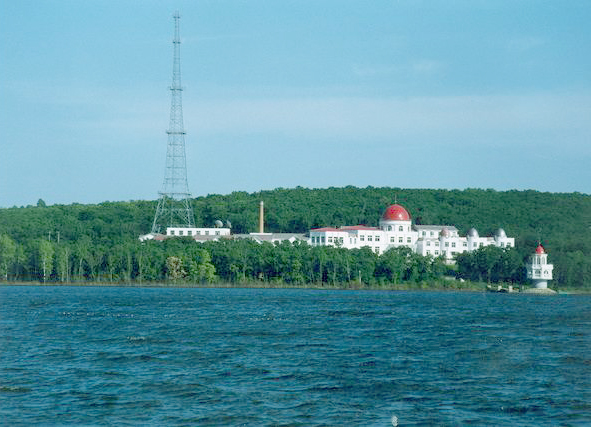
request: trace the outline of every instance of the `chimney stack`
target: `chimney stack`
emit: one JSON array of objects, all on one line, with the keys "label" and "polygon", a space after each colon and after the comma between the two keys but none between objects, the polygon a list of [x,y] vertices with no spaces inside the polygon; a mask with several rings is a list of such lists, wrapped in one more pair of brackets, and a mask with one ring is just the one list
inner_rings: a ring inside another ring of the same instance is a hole
[{"label": "chimney stack", "polygon": [[259,233],[263,234],[264,232],[264,202],[262,201],[260,201],[259,216]]}]

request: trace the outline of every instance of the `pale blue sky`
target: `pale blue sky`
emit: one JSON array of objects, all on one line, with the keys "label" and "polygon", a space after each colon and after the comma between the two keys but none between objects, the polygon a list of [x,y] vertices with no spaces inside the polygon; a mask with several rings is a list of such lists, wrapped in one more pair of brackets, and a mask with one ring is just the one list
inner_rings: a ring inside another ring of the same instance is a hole
[{"label": "pale blue sky", "polygon": [[40,197],[48,204],[93,203],[157,198],[163,180],[169,115],[172,60],[173,12],[181,12],[183,99],[189,186],[194,196],[245,190],[250,192],[281,187],[390,186],[409,188],[489,188],[591,193],[591,2],[587,0],[371,0],[208,0],[194,1],[36,0],[0,1],[0,207],[35,204]]}]

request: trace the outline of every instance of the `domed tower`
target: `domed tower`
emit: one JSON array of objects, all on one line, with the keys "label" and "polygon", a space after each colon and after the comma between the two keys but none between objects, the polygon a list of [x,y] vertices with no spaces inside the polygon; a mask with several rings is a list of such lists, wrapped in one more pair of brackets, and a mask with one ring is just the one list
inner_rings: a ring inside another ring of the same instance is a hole
[{"label": "domed tower", "polygon": [[384,243],[390,247],[394,247],[405,246],[415,250],[418,236],[417,232],[412,230],[411,217],[408,211],[403,206],[396,204],[387,207],[379,222],[379,227],[385,234],[384,236],[386,241]]},{"label": "domed tower", "polygon": [[[400,231],[409,232],[411,224],[411,217],[407,210],[403,206],[396,204],[388,206],[386,209],[380,220],[380,228],[385,231]],[[400,227],[404,227],[401,230]]]},{"label": "domed tower", "polygon": [[496,242],[497,240],[497,242],[503,239],[506,239],[507,237],[505,232],[504,229],[500,228],[495,232],[494,237]]},{"label": "domed tower", "polygon": [[531,279],[536,289],[547,289],[547,282],[552,279],[553,264],[547,264],[547,255],[542,245],[538,244],[537,248],[531,258],[530,263],[526,265],[527,273],[527,278]]},{"label": "domed tower", "polygon": [[441,253],[448,262],[452,259],[451,249],[451,245],[453,238],[452,234],[447,227],[443,227],[439,234],[439,239],[440,243]]},{"label": "domed tower", "polygon": [[467,238],[468,250],[471,251],[477,249],[479,246],[480,237],[476,229],[475,228],[471,228],[468,232],[467,234]]}]

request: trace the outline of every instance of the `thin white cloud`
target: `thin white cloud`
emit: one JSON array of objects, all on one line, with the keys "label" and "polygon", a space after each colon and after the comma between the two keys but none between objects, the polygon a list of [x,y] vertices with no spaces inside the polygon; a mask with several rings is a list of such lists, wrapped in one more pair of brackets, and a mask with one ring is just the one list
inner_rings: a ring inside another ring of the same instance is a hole
[{"label": "thin white cloud", "polygon": [[588,119],[591,115],[591,95],[563,95],[542,94],[527,96],[478,96],[395,98],[326,98],[246,99],[214,100],[187,105],[185,119],[200,134],[277,134],[312,137],[358,139],[386,139],[401,135],[430,137],[435,144],[439,135],[476,134],[486,132],[539,132],[552,131],[585,132],[591,136],[591,125]]},{"label": "thin white cloud", "polygon": [[423,58],[404,64],[391,65],[377,64],[354,64],[352,67],[353,74],[360,77],[370,77],[389,76],[397,74],[410,74],[408,75],[419,74],[424,75],[437,73],[443,69],[445,65],[443,62],[431,59]]},{"label": "thin white cloud", "polygon": [[545,44],[545,40],[541,37],[527,36],[522,36],[513,38],[508,41],[507,46],[508,50],[511,51],[521,53],[533,49],[537,48]]},{"label": "thin white cloud", "polygon": [[354,64],[352,67],[352,71],[354,75],[362,77],[370,77],[386,75],[390,75],[400,71],[402,67],[395,65],[368,65]]},{"label": "thin white cloud", "polygon": [[443,64],[441,61],[425,59],[421,59],[423,60],[415,61],[411,66],[413,71],[423,74],[431,74],[439,71],[443,68]]}]

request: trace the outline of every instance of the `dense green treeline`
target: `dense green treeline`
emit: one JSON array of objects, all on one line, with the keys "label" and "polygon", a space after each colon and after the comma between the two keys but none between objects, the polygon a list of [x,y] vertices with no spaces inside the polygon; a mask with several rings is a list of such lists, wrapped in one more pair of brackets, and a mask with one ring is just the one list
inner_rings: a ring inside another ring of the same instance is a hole
[{"label": "dense green treeline", "polygon": [[[154,282],[168,280],[190,283],[225,281],[237,282],[255,280],[301,285],[312,283],[391,283],[433,281],[451,273],[436,260],[423,259],[414,254],[391,251],[379,257],[365,251],[350,251],[332,248],[311,248],[304,245],[259,245],[249,241],[226,241],[203,244],[173,242],[140,244],[136,238],[150,230],[156,205],[154,201],[107,202],[96,205],[46,205],[40,200],[37,206],[0,209],[0,280],[25,280],[59,282],[107,281],[114,282]],[[257,231],[258,225],[258,203],[264,200],[266,232],[306,232],[313,227],[363,224],[376,227],[385,207],[396,201],[406,207],[417,224],[455,225],[463,236],[473,226],[481,236],[490,235],[500,227],[516,239],[516,249],[503,253],[494,250],[461,255],[458,260],[457,275],[468,280],[521,282],[525,280],[524,260],[531,254],[539,241],[543,243],[555,268],[553,287],[591,288],[591,196],[577,193],[543,193],[535,191],[453,190],[430,190],[368,187],[362,189],[354,187],[319,189],[297,188],[252,193],[237,192],[227,195],[211,195],[194,199],[196,224],[210,226],[218,219],[231,221],[234,234]],[[405,265],[404,269],[396,270],[393,265]],[[384,266],[388,258],[391,266]]]}]

